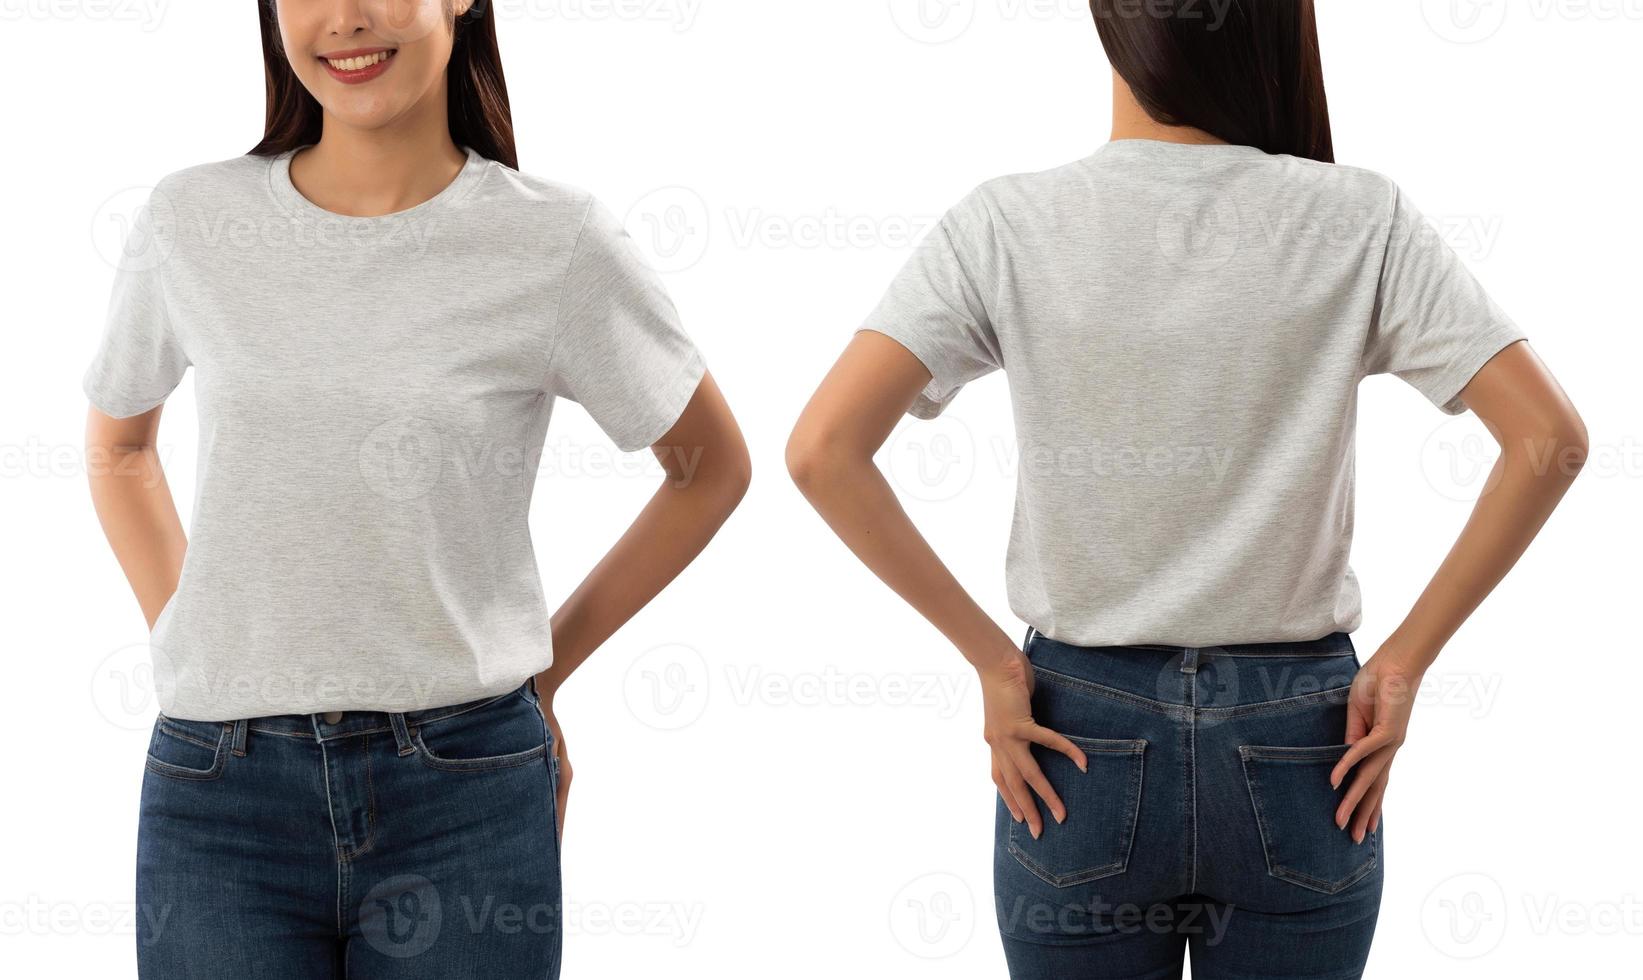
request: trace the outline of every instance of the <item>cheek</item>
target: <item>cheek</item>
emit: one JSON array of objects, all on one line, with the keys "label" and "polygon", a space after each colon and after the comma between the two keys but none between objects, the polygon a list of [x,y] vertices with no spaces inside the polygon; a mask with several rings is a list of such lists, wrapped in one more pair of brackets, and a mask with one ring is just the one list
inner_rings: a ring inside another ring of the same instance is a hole
[{"label": "cheek", "polygon": [[386,42],[399,46],[412,44],[429,39],[445,29],[447,0],[364,0],[360,10],[370,24],[372,32]]}]

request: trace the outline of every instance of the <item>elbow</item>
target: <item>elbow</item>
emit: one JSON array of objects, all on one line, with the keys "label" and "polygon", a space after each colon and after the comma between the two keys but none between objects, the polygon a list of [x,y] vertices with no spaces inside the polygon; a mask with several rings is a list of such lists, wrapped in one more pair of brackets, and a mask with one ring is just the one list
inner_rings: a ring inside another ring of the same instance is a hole
[{"label": "elbow", "polygon": [[836,441],[801,424],[791,435],[786,445],[785,462],[790,478],[806,497],[810,497],[833,478],[843,467],[847,455]]},{"label": "elbow", "polygon": [[1571,481],[1583,470],[1589,455],[1589,437],[1583,420],[1577,415],[1572,415],[1571,424],[1555,436],[1558,452],[1558,460],[1561,472]]},{"label": "elbow", "polygon": [[725,476],[726,490],[731,508],[738,506],[745,497],[750,487],[753,473],[751,457],[744,442],[730,462]]},{"label": "elbow", "polygon": [[746,444],[738,440],[735,446],[721,456],[710,469],[706,468],[698,475],[710,484],[715,498],[721,501],[724,509],[728,513],[735,510],[745,497],[750,487],[752,478],[752,463]]}]

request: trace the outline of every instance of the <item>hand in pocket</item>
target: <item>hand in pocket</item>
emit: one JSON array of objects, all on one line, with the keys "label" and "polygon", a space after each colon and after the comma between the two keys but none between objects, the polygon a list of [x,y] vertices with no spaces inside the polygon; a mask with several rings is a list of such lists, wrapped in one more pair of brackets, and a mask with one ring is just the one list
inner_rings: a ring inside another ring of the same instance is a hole
[{"label": "hand in pocket", "polygon": [[1392,759],[1405,740],[1421,673],[1399,662],[1383,647],[1360,669],[1354,679],[1347,708],[1346,742],[1350,747],[1331,772],[1331,785],[1338,788],[1350,773],[1353,779],[1336,809],[1335,824],[1345,830],[1350,822],[1352,839],[1361,843],[1367,833],[1378,828]]},{"label": "hand in pocket", "polygon": [[1082,750],[1070,740],[1036,723],[1031,714],[1033,671],[1025,654],[1019,650],[1001,668],[980,673],[985,715],[984,736],[992,751],[992,778],[1005,804],[1016,822],[1025,822],[1035,840],[1042,834],[1043,821],[1032,793],[1036,792],[1059,824],[1066,819],[1066,808],[1034,758],[1030,747],[1035,744],[1065,755],[1083,772],[1087,772],[1087,760]]}]

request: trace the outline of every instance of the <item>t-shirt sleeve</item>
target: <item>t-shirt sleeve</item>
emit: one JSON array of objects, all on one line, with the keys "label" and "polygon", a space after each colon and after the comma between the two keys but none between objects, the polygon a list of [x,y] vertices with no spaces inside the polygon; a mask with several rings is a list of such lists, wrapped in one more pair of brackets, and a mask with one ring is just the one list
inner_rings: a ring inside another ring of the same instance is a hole
[{"label": "t-shirt sleeve", "polygon": [[1513,342],[1528,339],[1522,329],[1495,303],[1455,253],[1409,199],[1398,188],[1373,318],[1364,350],[1363,375],[1392,373],[1418,390],[1444,413],[1456,416],[1467,409],[1459,394],[1490,359]]},{"label": "t-shirt sleeve", "polygon": [[126,418],[142,414],[161,404],[180,382],[190,362],[174,333],[164,297],[163,266],[168,247],[162,236],[165,230],[152,216],[153,200],[139,210],[124,240],[106,314],[102,337],[93,359],[82,379],[82,388],[94,408],[113,418]]},{"label": "t-shirt sleeve", "polygon": [[672,428],[693,395],[706,370],[704,357],[681,327],[677,313],[658,275],[650,268],[617,218],[597,199],[590,203],[566,274],[553,350],[550,356],[548,392],[578,402],[622,452],[630,452],[652,445]]},{"label": "t-shirt sleeve", "polygon": [[874,309],[855,331],[872,330],[895,340],[917,357],[932,377],[908,410],[915,418],[934,419],[945,410],[965,384],[1003,367],[1001,350],[985,300],[990,293],[992,229],[990,214],[976,191],[949,210],[917,246]]}]

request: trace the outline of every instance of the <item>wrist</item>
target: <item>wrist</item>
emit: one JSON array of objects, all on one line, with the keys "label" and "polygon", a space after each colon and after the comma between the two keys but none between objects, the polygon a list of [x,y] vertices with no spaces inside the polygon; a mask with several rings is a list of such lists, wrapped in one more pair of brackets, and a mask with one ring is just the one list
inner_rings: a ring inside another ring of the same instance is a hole
[{"label": "wrist", "polygon": [[1434,658],[1417,648],[1404,646],[1388,641],[1376,654],[1380,670],[1384,674],[1394,675],[1415,684],[1421,680]]},{"label": "wrist", "polygon": [[971,659],[971,664],[984,684],[997,681],[1020,680],[1029,670],[1023,652],[1010,646],[1002,650],[994,649]]}]

